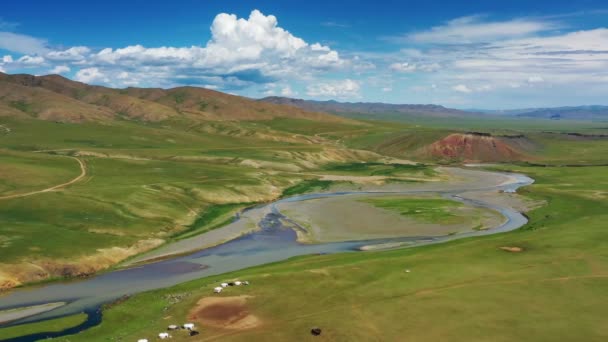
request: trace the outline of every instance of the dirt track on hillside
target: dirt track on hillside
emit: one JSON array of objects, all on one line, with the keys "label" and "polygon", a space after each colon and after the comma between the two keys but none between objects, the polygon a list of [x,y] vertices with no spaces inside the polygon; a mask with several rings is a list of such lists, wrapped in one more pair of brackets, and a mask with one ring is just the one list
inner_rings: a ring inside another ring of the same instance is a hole
[{"label": "dirt track on hillside", "polygon": [[76,177],[68,182],[57,185],[44,189],[25,193],[9,195],[4,196],[0,196],[0,200],[19,198],[25,197],[42,193],[54,191],[68,186],[73,184],[83,179],[87,175],[86,171],[86,167],[84,163],[81,159],[74,157],[68,157],[76,160],[79,164],[81,170],[81,174]]}]

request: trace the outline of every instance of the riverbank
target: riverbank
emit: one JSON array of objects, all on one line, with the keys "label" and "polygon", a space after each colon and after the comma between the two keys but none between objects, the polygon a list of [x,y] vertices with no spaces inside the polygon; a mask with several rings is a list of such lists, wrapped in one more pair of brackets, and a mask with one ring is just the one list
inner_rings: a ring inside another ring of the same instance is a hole
[{"label": "riverbank", "polygon": [[[111,272],[78,282],[69,282],[61,284],[51,284],[27,291],[19,290],[0,298],[0,307],[25,305],[36,302],[67,300],[69,304],[55,310],[20,321],[22,323],[64,316],[85,310],[93,311],[103,303],[111,301],[121,296],[170,286],[190,280],[287,259],[298,255],[335,253],[358,250],[365,246],[385,244],[392,240],[387,239],[341,242],[322,244],[302,245],[296,242],[296,234],[282,225],[282,215],[272,210],[272,204],[265,208],[257,208],[261,212],[249,217],[264,217],[258,224],[261,230],[240,237],[223,244],[191,254],[141,265],[137,267]],[[459,183],[465,184],[473,179],[494,179],[496,183],[477,183],[479,191],[493,188],[498,196],[500,185],[508,176],[495,173],[481,174],[477,171],[453,169],[452,172],[459,175]],[[503,210],[502,215],[507,215],[508,223],[495,229],[470,233],[481,235],[516,229],[527,221],[516,210]],[[345,192],[298,196],[280,201],[292,201],[305,200],[312,197],[343,196]],[[459,191],[457,186],[449,184],[445,186],[450,193],[474,190],[470,183]],[[394,241],[413,241],[415,244],[428,244],[427,237],[409,238],[405,237]],[[463,234],[458,236],[449,235],[439,239],[431,238],[435,243],[468,236]],[[509,185],[515,188],[530,183],[525,177],[516,178],[517,182]],[[402,194],[415,194],[426,191],[418,188],[413,190],[403,190]],[[432,192],[438,192],[437,188],[433,188]],[[396,184],[387,184],[388,188]]]},{"label": "riverbank", "polygon": [[[507,174],[493,173],[477,170],[442,167],[436,168],[438,175],[432,182],[400,183],[371,183],[366,180],[361,182],[354,182],[352,178],[350,184],[338,184],[322,191],[320,193],[355,191],[376,193],[385,192],[419,191],[424,192],[443,192],[467,189],[474,190],[508,185],[517,182],[517,178]],[[152,251],[130,259],[123,266],[128,266],[153,261],[200,250],[221,244],[260,229],[258,222],[271,211],[269,205],[263,205],[251,209],[239,215],[239,220],[218,229],[162,246]]]},{"label": "riverbank", "polygon": [[[232,287],[220,296],[248,296],[246,311],[258,318],[262,325],[251,329],[228,330],[211,326],[202,327],[199,339],[236,341],[265,340],[306,340],[313,326],[323,330],[322,338],[332,340],[399,340],[405,336],[413,340],[532,340],[536,341],[569,340],[603,341],[608,337],[605,318],[608,314],[605,304],[608,275],[608,260],[604,241],[608,238],[604,225],[608,203],[592,196],[595,191],[606,191],[606,167],[601,170],[526,167],[507,169],[531,175],[538,182],[519,191],[536,202],[550,201],[528,213],[531,222],[523,229],[512,232],[451,241],[444,244],[375,252],[301,256],[287,261],[204,278],[173,287],[140,294],[105,312],[103,323],[85,332],[58,340],[97,342],[111,339],[136,340],[164,330],[169,323],[184,321],[202,298],[217,297],[211,291],[219,282],[237,279],[250,280],[249,287]],[[188,341],[190,337],[174,334],[173,341]],[[518,253],[503,250],[504,246],[518,247]],[[175,302],[168,299],[179,295],[182,300]]]}]

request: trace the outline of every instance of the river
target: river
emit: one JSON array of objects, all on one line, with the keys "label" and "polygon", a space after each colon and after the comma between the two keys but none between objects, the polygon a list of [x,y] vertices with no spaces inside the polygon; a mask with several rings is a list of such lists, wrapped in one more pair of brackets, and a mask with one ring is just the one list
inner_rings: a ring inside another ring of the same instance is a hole
[{"label": "river", "polygon": [[[482,174],[495,182],[479,183],[478,187],[472,186],[470,180],[459,185],[417,185],[413,189],[377,191],[347,191],[307,194],[282,199],[253,209],[261,219],[257,222],[259,229],[245,234],[227,242],[192,253],[100,274],[90,278],[15,289],[0,298],[0,316],[3,310],[60,302],[67,303],[57,308],[9,322],[5,326],[35,322],[85,312],[89,318],[83,325],[57,333],[26,336],[9,340],[18,342],[33,341],[47,336],[55,337],[73,334],[100,323],[102,319],[101,306],[125,296],[150,290],[168,287],[191,280],[283,260],[300,255],[359,251],[370,246],[405,244],[412,246],[442,242],[459,238],[499,233],[516,229],[528,222],[525,216],[507,205],[500,205],[482,200],[461,197],[463,193],[483,192],[500,190],[509,192],[533,183],[532,179],[523,175],[476,171],[462,171],[475,180]],[[303,201],[321,197],[358,195],[372,193],[379,195],[434,193],[475,206],[487,208],[500,212],[506,219],[502,224],[491,229],[438,237],[410,237],[314,244],[299,244],[293,226],[284,226],[290,220],[277,209],[276,204],[287,201]],[[244,218],[236,217],[234,225]]]}]

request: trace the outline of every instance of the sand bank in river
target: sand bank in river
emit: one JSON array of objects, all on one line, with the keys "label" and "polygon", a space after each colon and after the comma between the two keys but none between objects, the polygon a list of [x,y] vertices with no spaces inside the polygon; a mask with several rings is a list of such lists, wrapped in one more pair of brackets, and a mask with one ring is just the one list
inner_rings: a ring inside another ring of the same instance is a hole
[{"label": "sand bank in river", "polygon": [[504,218],[498,213],[492,210],[465,205],[452,208],[438,208],[449,212],[455,218],[451,224],[422,221],[411,217],[402,215],[396,211],[379,208],[365,200],[375,198],[409,198],[425,200],[439,198],[439,196],[427,195],[415,195],[374,194],[366,195],[353,195],[315,199],[298,202],[288,202],[276,204],[281,213],[294,221],[306,231],[298,233],[298,241],[303,242],[329,242],[363,240],[400,237],[441,236],[471,231],[475,229],[486,229],[497,226],[503,222]]},{"label": "sand bank in river", "polygon": [[49,311],[65,305],[67,303],[61,302],[55,303],[50,303],[22,308],[0,311],[0,324],[8,322],[13,321],[26,317]]}]

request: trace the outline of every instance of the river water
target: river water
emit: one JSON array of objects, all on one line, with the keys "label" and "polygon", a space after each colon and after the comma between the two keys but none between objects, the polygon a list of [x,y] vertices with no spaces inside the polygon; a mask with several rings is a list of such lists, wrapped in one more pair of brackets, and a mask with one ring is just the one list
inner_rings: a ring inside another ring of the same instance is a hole
[{"label": "river water", "polygon": [[51,334],[25,336],[10,341],[33,341],[48,336],[57,337],[75,333],[101,323],[101,306],[127,295],[132,295],[144,291],[168,287],[191,280],[283,260],[300,255],[359,251],[362,247],[395,243],[406,243],[410,245],[437,243],[458,238],[499,233],[517,229],[528,221],[522,214],[511,208],[481,201],[462,198],[460,194],[473,191],[501,190],[509,192],[532,183],[532,179],[523,175],[511,174],[509,182],[475,189],[468,187],[443,191],[433,190],[421,190],[372,192],[377,195],[434,193],[475,206],[487,208],[500,212],[505,218],[504,223],[492,229],[439,237],[410,237],[314,244],[301,244],[296,241],[297,237],[293,225],[285,224],[291,221],[276,208],[276,203],[300,201],[324,197],[358,195],[371,192],[351,191],[328,193],[307,194],[284,199],[262,206],[267,211],[258,224],[261,229],[248,233],[228,242],[190,254],[101,274],[90,278],[17,289],[0,298],[0,311],[8,309],[58,302],[68,303],[56,309],[11,322],[7,326],[55,318],[82,312],[88,313],[89,319],[82,325],[62,332]]}]

